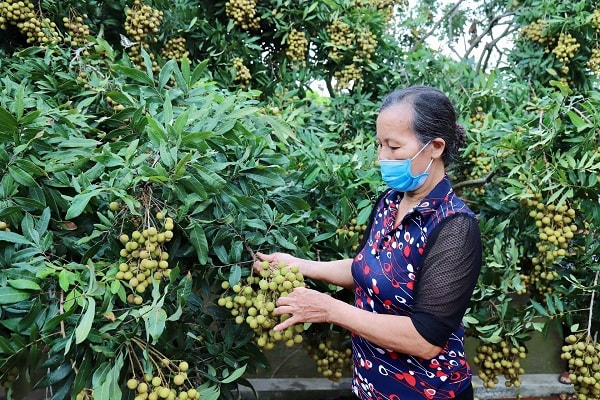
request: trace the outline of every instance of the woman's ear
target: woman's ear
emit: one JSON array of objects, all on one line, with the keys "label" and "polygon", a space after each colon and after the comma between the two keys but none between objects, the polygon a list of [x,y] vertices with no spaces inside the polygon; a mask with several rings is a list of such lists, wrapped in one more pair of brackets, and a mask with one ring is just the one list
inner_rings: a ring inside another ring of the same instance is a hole
[{"label": "woman's ear", "polygon": [[442,155],[445,149],[445,143],[444,139],[440,138],[436,138],[431,141],[432,151],[431,155],[433,159],[437,158],[441,158]]}]

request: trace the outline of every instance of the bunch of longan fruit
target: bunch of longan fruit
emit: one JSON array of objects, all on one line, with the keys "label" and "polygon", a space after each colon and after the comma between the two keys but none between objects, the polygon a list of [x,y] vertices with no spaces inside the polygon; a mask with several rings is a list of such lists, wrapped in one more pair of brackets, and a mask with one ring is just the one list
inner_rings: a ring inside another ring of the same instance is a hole
[{"label": "bunch of longan fruit", "polygon": [[600,343],[595,342],[590,335],[583,334],[579,335],[571,334],[565,338],[565,344],[562,348],[561,359],[567,361],[569,366],[569,379],[573,384],[574,388],[578,395],[578,400],[595,399],[600,398]]},{"label": "bunch of longan fruit", "polygon": [[75,400],[94,400],[94,390],[90,388],[84,388],[76,395]]},{"label": "bunch of longan fruit", "polygon": [[218,300],[218,304],[230,310],[237,324],[247,323],[254,332],[254,340],[259,347],[268,350],[273,349],[276,342],[285,342],[286,347],[291,347],[295,344],[302,343],[303,339],[301,334],[304,330],[304,325],[293,325],[282,331],[274,331],[272,328],[289,317],[288,315],[273,315],[273,311],[276,307],[276,303],[279,297],[287,296],[294,288],[306,286],[302,275],[296,266],[288,266],[283,263],[279,263],[273,267],[266,261],[261,264],[260,276],[249,276],[245,282],[242,281],[231,286],[229,281],[223,281],[221,287],[226,290]]},{"label": "bunch of longan fruit", "polygon": [[[363,234],[367,227],[365,224],[358,224],[357,219],[353,218],[350,223],[341,227],[336,230],[336,234],[345,238],[349,238],[355,242],[352,245],[352,250],[357,251],[359,243]],[[355,237],[353,236],[357,236],[357,239],[351,239]]]},{"label": "bunch of longan fruit", "polygon": [[556,47],[551,52],[556,56],[558,60],[566,64],[570,63],[571,60],[575,57],[575,53],[577,52],[581,45],[577,41],[570,33],[560,33]]},{"label": "bunch of longan fruit", "polygon": [[[134,63],[139,67],[144,66],[144,60],[141,53],[141,47],[147,50],[150,48],[150,43],[155,43],[159,40],[157,37],[164,13],[162,11],[155,9],[139,0],[135,0],[132,8],[127,9],[124,28],[129,37],[136,44],[126,49]],[[153,52],[148,51],[148,55],[152,61],[151,69],[156,72],[159,70],[158,64],[154,59],[155,57]]]},{"label": "bunch of longan fruit", "polygon": [[136,393],[135,400],[157,400],[161,399],[176,400],[196,400],[200,399],[200,393],[190,384],[187,374],[190,365],[185,361],[181,361],[176,365],[170,360],[166,358],[161,360],[161,367],[168,370],[168,376],[161,372],[156,375],[146,373],[141,377],[132,377],[126,382],[127,388]]},{"label": "bunch of longan fruit", "polygon": [[9,223],[0,220],[0,231],[2,231],[11,232]]},{"label": "bunch of longan fruit", "polygon": [[63,22],[68,34],[64,41],[74,47],[77,47],[83,45],[87,42],[87,38],[90,34],[90,30],[88,25],[83,21],[88,18],[87,13],[82,15],[73,15],[71,18],[67,17],[63,17]]},{"label": "bunch of longan fruit", "polygon": [[235,71],[235,76],[233,80],[234,82],[238,82],[243,85],[247,85],[251,81],[252,77],[251,73],[247,66],[244,63],[243,59],[237,57],[233,59],[232,64]]},{"label": "bunch of longan fruit", "polygon": [[298,62],[305,66],[307,50],[308,52],[308,41],[304,32],[292,29],[287,38],[287,44],[286,55],[290,61],[294,62]]},{"label": "bunch of longan fruit", "polygon": [[180,61],[184,58],[188,56],[189,53],[186,48],[186,38],[179,36],[178,37],[174,37],[168,40],[164,47],[162,51],[162,57],[165,59],[174,59]]},{"label": "bunch of longan fruit", "polygon": [[522,276],[523,281],[536,287],[541,294],[552,293],[552,286],[547,284],[559,277],[558,272],[550,267],[559,263],[564,257],[569,255],[570,244],[579,228],[575,223],[576,211],[566,204],[559,205],[543,203],[541,193],[537,193],[531,198],[522,200],[522,204],[530,209],[529,216],[535,220],[535,224],[538,229],[538,238],[536,246],[540,256],[532,258],[533,270],[529,277]]},{"label": "bunch of longan fruit", "polygon": [[504,376],[506,387],[514,386],[515,388],[519,388],[522,382],[521,377],[525,372],[520,364],[520,360],[525,359],[527,355],[525,347],[521,345],[514,345],[509,341],[503,340],[498,343],[486,343],[482,344],[477,348],[473,363],[479,368],[478,376],[483,382],[484,388],[493,388],[499,381],[498,376]]},{"label": "bunch of longan fruit", "polygon": [[14,382],[16,381],[19,376],[19,371],[15,366],[10,368],[4,368],[0,369],[0,385],[5,391],[9,391],[13,386]]},{"label": "bunch of longan fruit", "polygon": [[29,44],[38,44],[42,45],[59,43],[61,38],[57,31],[55,23],[48,18],[39,18],[36,6],[30,0],[5,0],[0,3],[0,29],[4,30],[8,29],[8,25],[16,26],[21,33],[27,37],[26,42]]},{"label": "bunch of longan fruit", "polygon": [[232,20],[235,25],[240,27],[245,30],[256,30],[260,28],[260,16],[256,16],[256,8],[257,0],[230,0],[226,2],[226,15]]},{"label": "bunch of longan fruit", "polygon": [[317,372],[326,378],[337,383],[343,376],[345,371],[351,371],[352,365],[352,351],[349,342],[350,340],[348,336],[344,337],[337,333],[337,337],[333,335],[328,335],[325,337],[306,344],[306,348],[309,356],[315,361],[317,368]]},{"label": "bunch of longan fruit", "polygon": [[157,212],[155,216],[157,221],[162,222],[162,227],[148,225],[139,230],[134,230],[130,235],[123,233],[118,237],[124,247],[120,251],[121,261],[119,265],[119,270],[116,274],[115,278],[127,284],[134,291],[126,298],[129,303],[138,305],[143,302],[142,295],[153,282],[169,277],[171,271],[169,263],[169,255],[164,246],[173,238],[174,223],[172,218],[167,217],[161,212]]}]

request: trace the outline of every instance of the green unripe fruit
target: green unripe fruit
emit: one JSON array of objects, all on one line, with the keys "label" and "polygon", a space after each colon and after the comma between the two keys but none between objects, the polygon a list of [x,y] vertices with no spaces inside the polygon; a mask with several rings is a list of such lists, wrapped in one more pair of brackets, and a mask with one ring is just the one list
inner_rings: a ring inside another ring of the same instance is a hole
[{"label": "green unripe fruit", "polygon": [[167,387],[160,387],[160,390],[159,388],[158,393],[159,397],[164,399],[168,398],[171,392],[169,388]]},{"label": "green unripe fruit", "polygon": [[173,383],[178,386],[182,385],[185,381],[184,375],[178,374],[173,377]]},{"label": "green unripe fruit", "polygon": [[138,383],[137,379],[133,378],[132,378],[127,381],[127,386],[130,390],[134,390],[138,387]]},{"label": "green unripe fruit", "polygon": [[179,369],[181,372],[185,372],[188,371],[189,367],[189,364],[185,361],[181,361],[179,364]]},{"label": "green unripe fruit", "polygon": [[141,382],[137,387],[137,389],[138,393],[142,394],[143,393],[147,393],[148,391],[148,384],[144,382]]},{"label": "green unripe fruit", "polygon": [[117,211],[120,207],[120,204],[118,202],[114,201],[109,203],[109,209],[113,211]]}]

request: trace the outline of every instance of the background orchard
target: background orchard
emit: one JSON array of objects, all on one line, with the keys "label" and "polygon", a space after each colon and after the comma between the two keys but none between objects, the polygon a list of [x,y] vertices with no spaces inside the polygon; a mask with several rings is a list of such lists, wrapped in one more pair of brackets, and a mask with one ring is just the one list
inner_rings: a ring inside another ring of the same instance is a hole
[{"label": "background orchard", "polygon": [[253,272],[254,252],[279,250],[324,260],[354,255],[374,201],[383,188],[377,167],[373,131],[379,102],[390,90],[412,84],[434,85],[450,95],[469,134],[461,159],[450,171],[455,188],[479,216],[484,240],[484,266],[465,320],[467,335],[479,342],[472,366],[488,388],[498,384],[519,387],[533,333],[568,332],[563,354],[580,398],[597,398],[597,301],[600,145],[600,98],[598,94],[600,13],[594,1],[507,1],[465,2],[358,0],[295,2],[285,0],[173,1],[0,1],[0,311],[0,381],[9,397],[18,398],[33,387],[48,388],[51,399],[234,398],[249,375],[270,367],[267,352],[279,345],[301,348],[314,360],[317,374],[335,381],[349,371],[348,333],[327,325],[302,325],[274,337],[271,303],[294,287],[305,284],[351,303],[351,292],[302,278],[289,266],[266,266],[263,273]]}]

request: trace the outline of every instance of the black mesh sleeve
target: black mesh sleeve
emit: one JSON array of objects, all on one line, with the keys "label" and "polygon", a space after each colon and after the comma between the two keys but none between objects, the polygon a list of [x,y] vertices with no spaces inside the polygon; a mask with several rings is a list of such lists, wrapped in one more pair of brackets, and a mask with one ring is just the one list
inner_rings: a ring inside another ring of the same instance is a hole
[{"label": "black mesh sleeve", "polygon": [[458,213],[450,216],[437,225],[430,237],[423,257],[423,261],[418,271],[414,293],[415,302],[411,319],[416,329],[426,340],[435,345],[443,347],[452,333],[459,327],[465,312],[469,305],[473,290],[477,282],[482,262],[481,236],[477,220],[472,216],[462,213]]}]

